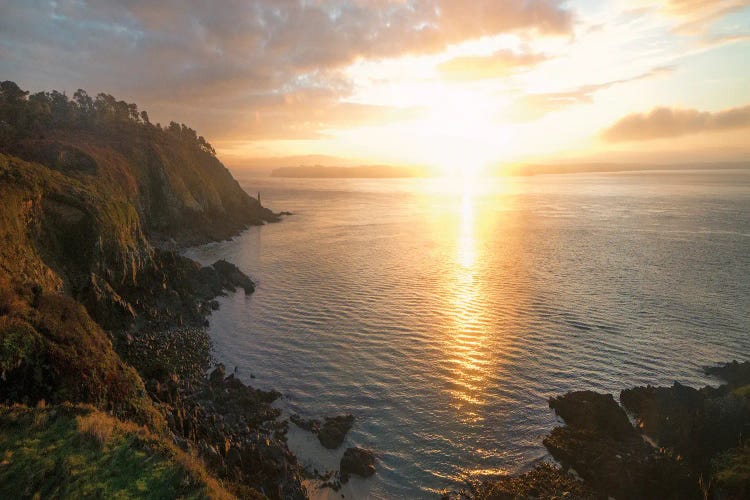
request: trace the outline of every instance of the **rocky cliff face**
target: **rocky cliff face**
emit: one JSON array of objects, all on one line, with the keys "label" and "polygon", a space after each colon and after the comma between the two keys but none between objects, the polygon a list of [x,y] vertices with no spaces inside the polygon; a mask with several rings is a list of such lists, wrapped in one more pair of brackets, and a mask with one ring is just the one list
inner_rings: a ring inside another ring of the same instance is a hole
[{"label": "rocky cliff face", "polygon": [[[211,348],[203,325],[219,294],[239,288],[252,294],[253,282],[228,261],[205,267],[176,253],[180,246],[228,238],[249,226],[278,220],[277,216],[246,194],[215,156],[209,144],[184,125],[161,128],[127,114],[116,118],[123,105],[109,96],[98,96],[96,102],[71,102],[59,94],[26,97],[15,85],[3,81],[0,85],[0,377],[0,402],[35,404],[89,403],[178,440],[187,451],[204,458],[217,451],[188,430],[200,424],[216,426],[211,435],[216,442],[229,440],[224,412],[214,409],[214,391],[206,391],[200,402],[174,398],[164,401],[161,389],[169,383],[182,393],[203,383]],[[303,497],[295,459],[267,423],[275,418],[268,399],[252,397],[244,406],[269,417],[233,436],[237,447],[263,467],[263,474],[250,473],[252,463],[234,465],[248,470],[236,474],[225,471],[225,459],[213,459],[217,473],[232,480],[243,496],[257,487],[283,491],[285,496]],[[267,444],[263,452],[245,443],[250,435]],[[184,415],[183,406],[210,416],[203,420]],[[255,392],[235,381],[237,391]]]}]

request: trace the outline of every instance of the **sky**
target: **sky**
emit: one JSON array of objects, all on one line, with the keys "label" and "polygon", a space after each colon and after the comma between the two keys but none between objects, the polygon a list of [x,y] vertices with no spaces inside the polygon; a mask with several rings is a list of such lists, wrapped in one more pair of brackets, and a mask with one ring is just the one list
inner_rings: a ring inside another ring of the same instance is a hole
[{"label": "sky", "polygon": [[210,140],[224,163],[234,168],[305,163],[419,165],[444,170],[474,170],[508,164],[590,161],[663,163],[750,160],[750,0],[580,1],[536,0],[221,0],[131,0],[71,1],[0,0],[0,79],[16,81],[23,89],[104,92],[146,108],[153,121],[186,123]]}]

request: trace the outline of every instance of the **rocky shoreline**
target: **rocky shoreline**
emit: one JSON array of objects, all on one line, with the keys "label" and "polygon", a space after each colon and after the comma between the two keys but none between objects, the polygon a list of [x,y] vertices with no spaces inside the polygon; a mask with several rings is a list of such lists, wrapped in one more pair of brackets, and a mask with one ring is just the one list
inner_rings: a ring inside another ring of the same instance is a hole
[{"label": "rocky shoreline", "polygon": [[717,387],[690,388],[677,382],[671,387],[637,387],[621,391],[619,404],[612,395],[586,391],[577,391],[551,398],[548,405],[566,424],[556,427],[542,442],[560,465],[542,464],[524,474],[483,481],[471,482],[464,489],[445,493],[444,499],[566,498],[601,499],[611,498],[644,499],[745,499],[750,495],[750,362],[734,362],[709,368],[705,371],[727,382]]}]

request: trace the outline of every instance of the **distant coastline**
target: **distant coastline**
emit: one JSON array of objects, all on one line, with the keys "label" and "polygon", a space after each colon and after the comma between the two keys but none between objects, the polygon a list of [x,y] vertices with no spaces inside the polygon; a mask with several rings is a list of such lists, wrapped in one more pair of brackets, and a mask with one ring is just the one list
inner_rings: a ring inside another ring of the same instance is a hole
[{"label": "distant coastline", "polygon": [[[606,173],[653,171],[708,170],[737,170],[750,169],[750,162],[708,162],[704,163],[645,164],[639,163],[586,163],[564,164],[528,164],[500,167],[488,170],[490,176],[508,175],[513,176],[529,176],[553,174]],[[295,167],[281,167],[273,169],[270,174],[272,177],[287,178],[417,178],[434,176],[426,167],[408,167],[373,165],[367,166],[325,166],[321,165],[309,166],[302,165]]]},{"label": "distant coastline", "polygon": [[283,167],[272,170],[271,177],[304,178],[401,178],[424,177],[430,176],[427,169],[418,167],[404,167],[375,165],[346,167],[314,165],[314,166]]},{"label": "distant coastline", "polygon": [[743,161],[735,162],[708,162],[657,164],[633,163],[585,163],[563,164],[525,164],[502,169],[502,175],[526,176],[552,174],[599,173],[633,172],[646,171],[668,171],[691,170],[733,170],[750,169],[750,162]]}]

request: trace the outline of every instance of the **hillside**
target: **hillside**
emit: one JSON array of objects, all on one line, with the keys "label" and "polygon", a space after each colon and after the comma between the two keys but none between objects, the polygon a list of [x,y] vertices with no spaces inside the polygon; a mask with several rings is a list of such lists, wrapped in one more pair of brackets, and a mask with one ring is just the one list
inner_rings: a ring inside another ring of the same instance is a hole
[{"label": "hillside", "polygon": [[199,460],[144,428],[109,416],[90,407],[65,405],[55,408],[0,407],[0,426],[5,430],[0,435],[0,450],[4,450],[0,472],[0,494],[3,498],[35,496],[73,498],[95,497],[102,498],[131,498],[135,497],[200,499],[205,498],[233,498],[207,471]]},{"label": "hillside", "polygon": [[[156,126],[135,106],[101,93],[94,100],[81,90],[71,99],[58,92],[29,94],[8,81],[0,83],[0,373],[0,401],[7,404],[41,405],[56,413],[71,404],[88,404],[101,411],[109,411],[128,425],[143,425],[159,441],[180,443],[180,448],[206,462],[207,469],[235,495],[252,498],[264,490],[269,497],[304,498],[297,464],[276,421],[278,412],[269,405],[279,395],[257,391],[217,370],[210,383],[205,374],[210,365],[210,342],[204,326],[218,295],[241,288],[248,294],[255,290],[251,280],[225,260],[205,267],[178,254],[178,247],[231,237],[248,226],[279,220],[277,215],[246,194],[216,157],[211,145],[185,125]],[[33,491],[55,492],[53,482],[60,480],[54,473],[48,477],[41,470]],[[5,440],[0,451],[17,455],[25,449],[22,443]],[[91,460],[91,453],[78,453],[67,440],[62,448],[76,454],[75,462]],[[117,453],[138,455],[139,449],[128,450],[128,438]],[[242,462],[226,463],[231,450]],[[60,494],[73,495],[83,491],[74,489]],[[72,432],[68,421],[60,431]]]}]

